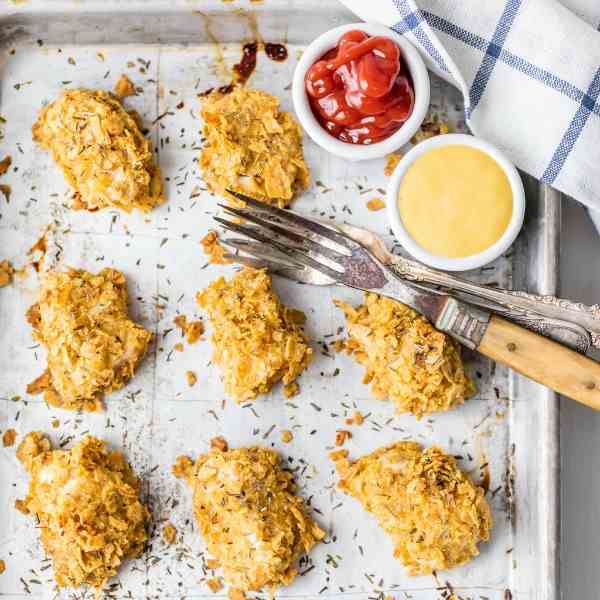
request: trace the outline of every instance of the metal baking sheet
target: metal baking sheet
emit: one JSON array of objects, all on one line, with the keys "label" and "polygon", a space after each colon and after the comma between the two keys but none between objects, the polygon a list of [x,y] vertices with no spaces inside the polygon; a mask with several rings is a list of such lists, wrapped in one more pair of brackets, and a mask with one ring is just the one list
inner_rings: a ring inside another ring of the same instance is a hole
[{"label": "metal baking sheet", "polygon": [[[0,197],[0,257],[22,267],[28,251],[49,224],[53,225],[45,268],[70,265],[95,270],[112,265],[128,275],[132,314],[156,334],[157,344],[127,388],[106,398],[106,413],[91,415],[55,410],[25,392],[26,384],[44,370],[44,350],[32,341],[24,312],[35,299],[37,277],[34,272],[0,291],[0,431],[15,427],[20,437],[35,428],[49,432],[56,443],[67,444],[89,431],[123,449],[144,481],[144,493],[152,508],[154,522],[149,549],[140,559],[127,563],[107,594],[115,598],[213,598],[205,582],[211,574],[202,568],[206,550],[193,524],[189,491],[169,473],[176,455],[204,453],[212,436],[223,435],[233,446],[260,443],[277,448],[296,473],[301,493],[310,500],[314,516],[328,532],[327,543],[316,546],[294,584],[276,594],[282,598],[381,598],[387,593],[398,599],[465,598],[486,600],[553,600],[558,597],[558,448],[557,403],[555,394],[467,351],[466,362],[478,385],[478,395],[456,410],[417,421],[410,415],[396,416],[392,404],[375,400],[362,382],[362,370],[349,359],[326,351],[345,323],[331,302],[336,296],[357,304],[361,295],[349,290],[299,286],[278,278],[274,284],[285,302],[304,310],[317,358],[300,380],[301,394],[287,401],[279,388],[244,409],[225,397],[217,369],[210,365],[211,344],[207,340],[174,353],[173,318],[178,314],[199,315],[194,294],[219,275],[233,273],[233,267],[207,266],[199,241],[213,225],[217,199],[205,191],[196,163],[201,141],[197,93],[227,82],[229,68],[240,59],[241,42],[259,37],[288,45],[289,59],[279,64],[260,54],[257,70],[248,84],[280,96],[283,108],[291,111],[290,84],[294,66],[304,45],[320,32],[354,18],[335,3],[309,0],[129,2],[49,1],[2,6],[0,65],[0,157],[10,153],[14,166],[2,180],[13,188],[9,203]],[[481,545],[481,555],[466,566],[431,577],[409,578],[392,555],[392,543],[356,502],[338,492],[328,452],[345,417],[355,406],[370,417],[346,445],[354,458],[396,440],[412,438],[427,446],[435,443],[460,458],[460,465],[478,481],[489,468],[494,525],[491,542]],[[168,202],[147,216],[107,210],[93,214],[66,209],[67,186],[51,158],[32,143],[30,129],[41,106],[67,87],[111,88],[123,72],[142,90],[125,104],[139,111],[149,130],[166,183]],[[366,202],[386,187],[383,161],[351,164],[324,153],[305,138],[305,154],[312,173],[312,187],[293,204],[298,211],[372,228],[393,244],[383,212],[368,212]],[[0,557],[8,567],[0,579],[1,598],[56,597],[48,561],[44,559],[34,523],[13,509],[14,501],[25,494],[27,480],[11,448],[0,449]],[[560,197],[528,181],[527,223],[515,247],[493,264],[469,275],[478,281],[551,294],[556,289]],[[434,77],[431,109],[463,130],[460,94]],[[168,519],[176,525],[182,537],[175,546],[165,546],[159,531]],[[199,384],[189,389],[185,380],[186,369],[198,372]],[[292,444],[281,444],[279,432],[285,428],[295,431]],[[58,596],[84,598],[83,592],[62,591]]]}]

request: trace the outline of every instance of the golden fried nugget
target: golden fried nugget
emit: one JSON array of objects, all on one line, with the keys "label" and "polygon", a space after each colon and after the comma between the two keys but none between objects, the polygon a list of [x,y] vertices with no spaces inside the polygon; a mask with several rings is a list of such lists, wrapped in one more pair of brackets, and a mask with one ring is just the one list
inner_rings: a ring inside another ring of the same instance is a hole
[{"label": "golden fried nugget", "polygon": [[213,328],[213,360],[221,369],[226,391],[239,403],[256,398],[258,394],[267,393],[280,379],[287,387],[305,370],[312,358],[313,353],[301,328],[305,314],[283,305],[272,288],[271,279],[265,270],[246,268],[227,281],[221,276],[197,295],[198,305],[208,312]]},{"label": "golden fried nugget", "polygon": [[199,457],[195,463],[188,457],[179,457],[172,470],[177,476],[186,480],[193,492],[194,512],[199,529],[209,550],[223,569],[224,578],[229,584],[242,591],[258,591],[265,588],[272,591],[281,586],[291,583],[297,574],[294,563],[301,554],[309,552],[314,545],[324,537],[324,533],[306,513],[303,500],[295,494],[294,475],[280,468],[280,457],[274,450],[258,447],[223,450],[214,449]]},{"label": "golden fried nugget", "polygon": [[17,451],[17,456],[31,476],[28,496],[18,504],[21,510],[35,517],[45,552],[53,562],[55,580],[59,587],[75,587],[85,584],[100,590],[116,572],[123,561],[141,555],[147,538],[147,527],[151,516],[139,497],[140,482],[120,451],[109,451],[103,441],[90,436],[86,437],[70,450],[55,450],[42,432],[32,432],[25,437]]},{"label": "golden fried nugget", "polygon": [[394,554],[408,570],[410,575],[424,575],[464,564],[479,554],[478,543],[489,540],[492,521],[491,512],[482,488],[475,485],[457,466],[454,458],[435,447],[424,450],[415,442],[399,442],[389,447],[380,449],[352,463],[344,455],[336,457],[336,467],[340,477],[338,488],[357,499],[367,511],[371,512],[394,543]]},{"label": "golden fried nugget", "polygon": [[303,156],[301,129],[291,114],[279,111],[279,99],[265,92],[238,87],[228,94],[223,94],[216,91],[211,93],[203,100],[201,114],[205,124],[203,132],[205,139],[199,162],[203,178],[211,190],[223,195],[226,189],[232,189],[281,207],[287,206],[297,191],[308,186],[309,172]]},{"label": "golden fried nugget", "polygon": [[61,168],[66,179],[76,192],[73,207],[93,211],[108,207],[118,208],[128,212],[135,208],[147,212],[164,201],[161,177],[159,167],[154,164],[150,141],[144,137],[134,116],[125,110],[117,97],[105,91],[81,89],[66,90],[60,98],[43,108],[32,130],[34,140],[51,153],[54,159]]},{"label": "golden fried nugget", "polygon": [[81,270],[71,269],[66,272],[49,272],[43,277],[38,302],[28,310],[28,319],[34,329],[33,336],[45,346],[48,352],[48,375],[44,374],[28,387],[28,391],[41,391],[43,384],[47,387],[44,398],[51,405],[67,409],[93,411],[102,409],[102,395],[121,388],[132,377],[152,338],[152,334],[128,318],[128,296],[125,276],[117,270],[106,268],[96,274]]},{"label": "golden fried nugget", "polygon": [[366,293],[363,305],[356,309],[340,301],[335,301],[336,305],[344,311],[347,322],[348,338],[343,345],[343,349],[367,369],[363,383],[372,383],[372,391],[375,398],[393,400],[399,413],[409,412],[420,418],[425,414],[448,410],[462,403],[475,392],[475,386],[465,372],[458,344],[447,335],[438,331],[423,317],[406,305],[372,293]]}]

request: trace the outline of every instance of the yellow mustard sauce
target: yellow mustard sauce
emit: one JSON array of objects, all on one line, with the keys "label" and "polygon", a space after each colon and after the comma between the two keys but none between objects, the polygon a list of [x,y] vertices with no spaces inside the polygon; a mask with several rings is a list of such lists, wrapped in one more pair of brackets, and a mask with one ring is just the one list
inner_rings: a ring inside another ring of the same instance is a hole
[{"label": "yellow mustard sauce", "polygon": [[423,248],[434,255],[450,258],[465,257],[480,253],[493,245],[503,235],[511,220],[513,209],[513,198],[510,183],[504,171],[496,161],[483,151],[464,145],[450,145],[432,149],[415,160],[408,169],[401,182],[398,199],[401,220],[409,235]]}]

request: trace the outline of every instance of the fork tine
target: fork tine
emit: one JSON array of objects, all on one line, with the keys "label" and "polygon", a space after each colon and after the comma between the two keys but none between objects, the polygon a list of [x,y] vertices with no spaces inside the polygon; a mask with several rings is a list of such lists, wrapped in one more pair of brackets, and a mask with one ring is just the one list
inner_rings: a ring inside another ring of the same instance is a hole
[{"label": "fork tine", "polygon": [[[310,235],[314,240],[325,245],[334,243],[340,248],[330,248],[348,255],[354,250],[361,246],[358,243],[342,234],[316,221],[306,217],[301,216],[296,213],[275,207],[240,193],[229,190],[225,190],[230,194],[249,205],[260,212],[281,220],[300,229],[302,233]],[[228,206],[220,205],[224,208],[229,208]]]},{"label": "fork tine", "polygon": [[[260,244],[251,242],[246,242],[238,248],[236,242],[242,242],[242,240],[235,240],[231,243],[222,242],[223,244],[253,255],[252,257],[243,255],[238,252],[235,253],[225,252],[225,258],[243,265],[259,269],[266,268],[271,272],[301,283],[316,285],[333,285],[335,281],[308,267],[300,266],[294,267],[262,257]],[[256,244],[257,248],[247,247]]]},{"label": "fork tine", "polygon": [[339,261],[347,256],[345,254],[341,254],[330,248],[322,245],[289,229],[284,228],[267,220],[261,218],[253,211],[245,210],[232,207],[223,207],[228,214],[234,216],[247,220],[275,234],[275,240],[288,244],[291,242],[295,248],[309,252],[314,252],[323,256],[341,266]]},{"label": "fork tine", "polygon": [[338,281],[343,275],[343,271],[336,270],[316,258],[309,256],[303,252],[280,243],[273,239],[269,238],[256,229],[228,221],[219,217],[214,217],[226,230],[233,231],[277,249],[287,257],[294,263],[299,263],[317,270]]}]

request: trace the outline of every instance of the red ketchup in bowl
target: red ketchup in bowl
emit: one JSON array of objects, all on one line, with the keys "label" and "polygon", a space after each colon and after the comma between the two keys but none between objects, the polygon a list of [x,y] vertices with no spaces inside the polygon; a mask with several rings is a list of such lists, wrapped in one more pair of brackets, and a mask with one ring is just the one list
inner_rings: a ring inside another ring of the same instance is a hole
[{"label": "red ketchup in bowl", "polygon": [[414,91],[409,72],[402,60],[399,46],[390,38],[379,36],[370,36],[363,31],[355,30],[346,33],[340,39],[337,46],[329,51],[307,70],[305,80],[306,90],[313,113],[322,126],[333,136],[344,142],[356,144],[371,144],[387,138],[394,134],[411,115],[414,104]]}]

